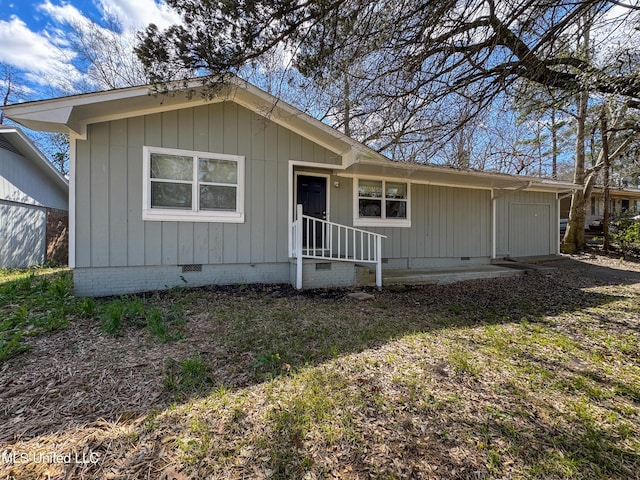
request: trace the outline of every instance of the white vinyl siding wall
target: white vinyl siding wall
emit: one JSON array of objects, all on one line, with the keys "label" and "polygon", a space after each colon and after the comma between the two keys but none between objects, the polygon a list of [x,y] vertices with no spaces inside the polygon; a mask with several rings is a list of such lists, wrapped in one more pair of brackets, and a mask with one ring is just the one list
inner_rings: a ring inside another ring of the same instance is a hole
[{"label": "white vinyl siding wall", "polygon": [[30,161],[19,154],[5,148],[13,148],[5,141],[0,141],[0,200],[5,200],[20,203],[43,206],[63,210],[68,210],[68,192],[56,186],[54,182]]}]

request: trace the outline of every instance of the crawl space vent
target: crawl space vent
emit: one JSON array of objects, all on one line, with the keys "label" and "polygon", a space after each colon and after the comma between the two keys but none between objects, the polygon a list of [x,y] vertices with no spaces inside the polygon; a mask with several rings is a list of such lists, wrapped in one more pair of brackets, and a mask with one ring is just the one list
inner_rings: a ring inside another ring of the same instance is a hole
[{"label": "crawl space vent", "polygon": [[189,265],[182,265],[182,271],[183,273],[188,272],[201,272],[202,270],[202,264],[193,264]]}]

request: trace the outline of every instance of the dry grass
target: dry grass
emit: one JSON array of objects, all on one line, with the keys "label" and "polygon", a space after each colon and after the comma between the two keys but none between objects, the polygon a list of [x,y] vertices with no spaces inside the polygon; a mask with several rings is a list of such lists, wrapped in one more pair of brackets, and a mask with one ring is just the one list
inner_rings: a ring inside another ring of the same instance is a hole
[{"label": "dry grass", "polygon": [[385,290],[368,303],[348,300],[345,291],[324,291],[299,294],[286,287],[176,290],[135,300],[142,303],[141,319],[152,309],[160,310],[177,334],[162,339],[140,320],[125,320],[117,336],[105,334],[102,321],[79,318],[68,329],[27,339],[31,350],[0,364],[0,451],[5,455],[0,465],[0,479],[73,478],[155,479],[170,475],[179,478],[389,478],[640,478],[640,265],[598,257],[556,261],[554,268],[515,278]]}]

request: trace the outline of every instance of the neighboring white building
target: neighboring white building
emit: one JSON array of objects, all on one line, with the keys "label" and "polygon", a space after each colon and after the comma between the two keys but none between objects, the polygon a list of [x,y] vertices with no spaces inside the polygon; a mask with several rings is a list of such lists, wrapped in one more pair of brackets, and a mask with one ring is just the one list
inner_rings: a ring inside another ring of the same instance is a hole
[{"label": "neighboring white building", "polygon": [[[640,189],[628,188],[610,188],[609,212],[613,220],[625,212],[631,212],[640,213]],[[592,191],[589,203],[586,208],[585,223],[585,229],[588,229],[590,224],[596,220],[602,219],[604,214],[604,192],[602,187],[595,187]],[[571,198],[569,197],[561,200],[561,218],[568,218],[571,204]]]},{"label": "neighboring white building", "polygon": [[[0,125],[0,268],[22,268],[43,264],[47,259],[47,231],[54,237],[58,222],[68,215],[68,182],[18,127]],[[51,238],[51,243],[58,238]],[[46,228],[49,219],[49,229]]]}]

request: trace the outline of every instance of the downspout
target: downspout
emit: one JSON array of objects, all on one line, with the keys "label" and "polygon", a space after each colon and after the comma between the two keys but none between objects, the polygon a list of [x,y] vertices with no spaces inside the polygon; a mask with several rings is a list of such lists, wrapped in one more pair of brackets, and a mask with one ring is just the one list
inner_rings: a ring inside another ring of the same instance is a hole
[{"label": "downspout", "polygon": [[72,269],[74,269],[76,265],[76,173],[77,163],[76,161],[78,136],[72,132],[69,136],[69,195],[68,199],[69,203],[69,222],[68,226],[69,230],[68,253],[68,266]]},{"label": "downspout", "polygon": [[496,229],[497,209],[496,202],[497,198],[495,195],[495,190],[491,188],[492,222],[492,245],[491,260],[495,260],[497,255],[497,227]]}]

